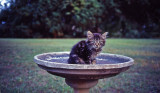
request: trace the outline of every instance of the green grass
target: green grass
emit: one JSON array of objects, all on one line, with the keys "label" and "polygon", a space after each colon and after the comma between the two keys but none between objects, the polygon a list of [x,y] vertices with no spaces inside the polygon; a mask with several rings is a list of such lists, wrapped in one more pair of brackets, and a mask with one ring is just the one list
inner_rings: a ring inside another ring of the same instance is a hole
[{"label": "green grass", "polygon": [[[48,73],[38,67],[33,61],[33,57],[37,54],[46,52],[65,51],[69,51],[74,44],[81,39],[0,39],[0,93],[68,93],[73,92],[71,88],[65,84],[64,78],[62,78],[48,74]],[[103,52],[120,54],[132,57],[135,61],[135,64],[128,70],[114,77],[109,78],[100,80],[98,84],[89,92],[94,93],[160,93],[160,39],[108,39],[106,45],[103,50]]]}]

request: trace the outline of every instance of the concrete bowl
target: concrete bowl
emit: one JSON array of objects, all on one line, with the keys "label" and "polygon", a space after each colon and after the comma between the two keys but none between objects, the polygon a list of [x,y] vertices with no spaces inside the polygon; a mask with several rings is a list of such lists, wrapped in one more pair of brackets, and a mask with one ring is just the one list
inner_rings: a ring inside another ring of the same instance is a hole
[{"label": "concrete bowl", "polygon": [[40,68],[44,69],[45,70],[51,74],[66,78],[66,83],[73,88],[75,93],[88,93],[90,88],[96,85],[98,81],[98,79],[101,79],[111,77],[116,75],[122,72],[127,70],[131,66],[134,64],[134,60],[131,58],[126,56],[115,54],[104,53],[100,53],[96,60],[97,60],[97,64],[91,65],[93,64],[68,64],[67,60],[69,57],[69,52],[52,52],[50,53],[45,53],[34,56],[34,60]]}]

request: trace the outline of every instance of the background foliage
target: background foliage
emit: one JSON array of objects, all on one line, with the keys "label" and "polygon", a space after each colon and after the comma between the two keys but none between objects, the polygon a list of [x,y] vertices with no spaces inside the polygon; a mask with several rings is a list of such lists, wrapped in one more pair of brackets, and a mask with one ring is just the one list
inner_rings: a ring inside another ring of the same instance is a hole
[{"label": "background foliage", "polygon": [[41,37],[39,38],[58,37],[84,37],[87,30],[91,30],[93,32],[99,32],[101,33],[107,31],[111,34],[108,35],[111,37],[116,37],[139,38],[147,38],[160,37],[160,1],[158,0],[9,0],[10,6],[5,8],[6,9],[1,9],[0,16],[0,37],[9,37],[30,38],[34,38]]}]

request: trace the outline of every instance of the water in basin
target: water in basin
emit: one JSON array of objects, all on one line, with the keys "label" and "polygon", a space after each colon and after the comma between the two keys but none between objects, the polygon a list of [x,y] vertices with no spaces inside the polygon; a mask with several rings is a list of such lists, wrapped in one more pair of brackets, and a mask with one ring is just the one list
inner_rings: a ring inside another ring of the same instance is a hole
[{"label": "water in basin", "polygon": [[[119,57],[115,56],[104,55],[100,55],[95,59],[97,60],[97,64],[112,64],[121,63],[129,61],[130,60]],[[69,63],[67,61],[69,57],[69,54],[62,54],[64,55],[60,54],[50,54],[46,55],[44,57],[44,55],[39,57],[39,59],[44,60],[51,62],[67,63],[65,64]]]}]

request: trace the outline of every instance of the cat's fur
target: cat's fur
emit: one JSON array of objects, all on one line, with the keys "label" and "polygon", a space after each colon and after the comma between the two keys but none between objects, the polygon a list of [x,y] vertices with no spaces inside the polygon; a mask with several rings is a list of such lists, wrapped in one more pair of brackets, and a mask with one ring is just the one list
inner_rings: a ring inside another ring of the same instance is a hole
[{"label": "cat's fur", "polygon": [[108,32],[106,32],[103,34],[102,35],[98,33],[93,33],[89,31],[87,33],[87,40],[83,40],[79,42],[75,45],[73,47],[70,53],[68,61],[69,64],[96,64],[96,57],[102,50],[102,48],[105,44],[106,34],[107,36]]}]

